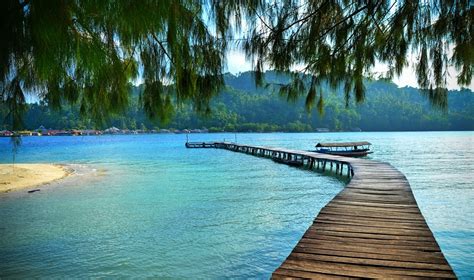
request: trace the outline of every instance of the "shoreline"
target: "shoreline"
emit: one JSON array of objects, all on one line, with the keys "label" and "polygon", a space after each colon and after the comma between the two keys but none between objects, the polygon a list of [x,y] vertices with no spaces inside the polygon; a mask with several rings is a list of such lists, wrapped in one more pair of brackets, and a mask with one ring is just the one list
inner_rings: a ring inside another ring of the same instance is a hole
[{"label": "shoreline", "polygon": [[66,166],[58,164],[34,163],[22,163],[20,164],[0,164],[0,193],[7,193],[28,190],[55,182],[70,176],[74,171]]}]

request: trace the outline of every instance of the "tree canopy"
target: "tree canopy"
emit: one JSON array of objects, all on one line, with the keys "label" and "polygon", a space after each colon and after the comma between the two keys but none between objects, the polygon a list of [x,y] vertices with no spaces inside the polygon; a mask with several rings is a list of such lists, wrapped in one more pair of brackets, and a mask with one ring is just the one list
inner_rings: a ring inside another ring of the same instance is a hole
[{"label": "tree canopy", "polygon": [[[263,81],[263,66],[288,73],[298,67],[290,83],[280,85],[281,91],[291,100],[302,94],[306,94],[306,104],[309,109],[317,98],[318,109],[323,107],[322,83],[328,83],[333,87],[344,86],[346,101],[353,95],[356,101],[363,101],[365,92],[363,78],[369,75],[376,62],[386,63],[389,67],[388,78],[398,75],[409,63],[408,56],[413,52],[417,57],[415,64],[418,82],[434,105],[446,108],[446,70],[451,64],[459,70],[458,85],[470,85],[474,64],[473,23],[474,9],[468,0],[453,1],[441,0],[414,1],[384,0],[267,1],[235,0],[224,1],[160,0],[129,1],[115,0],[4,0],[0,5],[0,35],[3,41],[0,45],[0,101],[10,109],[8,119],[14,128],[21,125],[21,113],[25,108],[25,94],[30,94],[56,108],[65,103],[78,103],[81,113],[99,120],[106,118],[109,113],[120,112],[127,106],[130,82],[143,79],[144,89],[140,99],[141,106],[150,118],[166,119],[170,115],[175,103],[190,101],[198,112],[208,112],[210,100],[223,85],[223,72],[226,52],[230,45],[243,49],[256,70],[257,83]],[[304,82],[301,72],[311,76],[310,82]]]}]

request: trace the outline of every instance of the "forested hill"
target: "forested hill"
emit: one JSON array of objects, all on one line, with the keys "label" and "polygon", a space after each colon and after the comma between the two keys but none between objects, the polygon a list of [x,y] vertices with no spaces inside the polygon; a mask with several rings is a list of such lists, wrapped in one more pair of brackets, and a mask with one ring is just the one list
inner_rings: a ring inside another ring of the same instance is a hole
[{"label": "forested hill", "polygon": [[[327,88],[324,97],[324,113],[321,117],[315,108],[310,112],[305,111],[304,100],[305,93],[295,102],[288,102],[285,97],[281,97],[274,83],[284,83],[288,81],[288,77],[268,71],[265,77],[270,86],[256,88],[251,71],[236,75],[226,74],[225,79],[227,87],[212,102],[212,114],[208,117],[198,116],[188,104],[176,110],[173,118],[167,124],[152,122],[147,119],[138,105],[138,98],[141,88],[135,87],[129,110],[123,115],[113,117],[107,123],[97,126],[92,121],[79,118],[78,108],[72,107],[66,108],[59,112],[53,111],[46,106],[37,104],[30,104],[25,119],[26,129],[35,129],[42,125],[47,128],[59,129],[86,128],[94,128],[101,129],[113,126],[124,129],[142,129],[171,128],[177,129],[206,127],[211,131],[313,131],[319,128],[326,128],[333,131],[350,130],[377,131],[450,130],[474,130],[474,94],[471,90],[448,91],[448,112],[443,112],[431,107],[427,99],[416,89],[408,87],[398,88],[395,84],[385,81],[367,81],[365,85],[367,89],[365,102],[357,105],[352,101],[346,109],[342,90],[333,91]],[[0,108],[0,115],[5,116],[6,108]],[[9,127],[4,124],[4,129]]]}]

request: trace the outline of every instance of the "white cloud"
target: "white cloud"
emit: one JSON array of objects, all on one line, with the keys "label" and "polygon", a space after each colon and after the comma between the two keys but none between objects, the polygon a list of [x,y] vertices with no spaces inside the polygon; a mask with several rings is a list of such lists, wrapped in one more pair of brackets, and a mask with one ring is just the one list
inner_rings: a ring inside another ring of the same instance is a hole
[{"label": "white cloud", "polygon": [[234,74],[247,71],[252,70],[252,68],[251,63],[247,61],[244,53],[240,51],[234,50],[229,50],[227,54],[227,63],[226,68],[225,70]]},{"label": "white cloud", "polygon": [[[418,87],[417,80],[415,72],[414,67],[411,66],[404,69],[402,73],[399,77],[394,77],[393,82],[397,84],[397,85],[401,87],[406,86]],[[460,87],[457,83],[457,77],[458,73],[454,67],[448,67],[447,75],[446,80],[446,87],[449,89],[460,89]],[[471,84],[466,87],[474,91],[474,84],[472,81]]]},{"label": "white cloud", "polygon": [[[236,74],[247,71],[252,70],[251,63],[247,61],[245,56],[243,52],[238,50],[230,50],[227,54],[227,62],[226,71]],[[414,68],[413,63],[416,59],[414,55],[410,55],[409,58],[410,62],[410,66],[405,67],[401,75],[397,77],[394,77],[393,82],[401,87],[407,86],[414,87],[418,87],[417,80]],[[457,85],[457,75],[458,73],[454,67],[449,67],[446,79],[447,87],[449,89],[460,89],[460,86]],[[377,63],[373,69],[374,76],[377,77],[379,73],[380,75],[387,71],[388,68],[385,64]],[[474,91],[474,82],[470,82],[472,83],[466,88],[468,88]],[[293,68],[297,70],[304,68],[300,65]]]}]

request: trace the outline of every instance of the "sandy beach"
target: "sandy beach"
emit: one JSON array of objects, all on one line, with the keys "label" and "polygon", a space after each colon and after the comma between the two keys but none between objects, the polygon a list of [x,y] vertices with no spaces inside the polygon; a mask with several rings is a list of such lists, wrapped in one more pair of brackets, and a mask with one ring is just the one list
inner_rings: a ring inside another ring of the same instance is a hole
[{"label": "sandy beach", "polygon": [[46,164],[0,164],[0,193],[4,193],[12,191],[33,189],[44,184],[52,182],[68,176],[71,172],[65,167],[60,165]]}]

